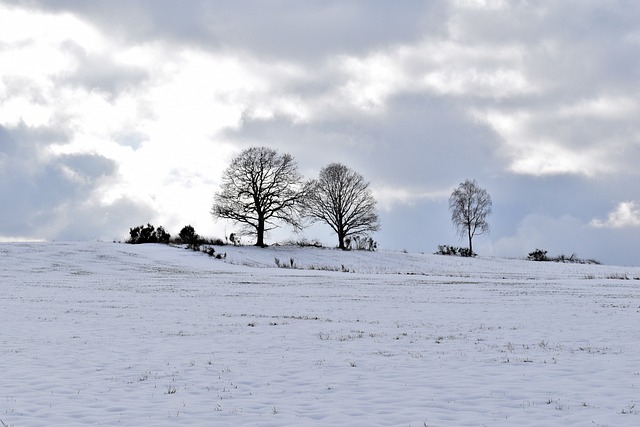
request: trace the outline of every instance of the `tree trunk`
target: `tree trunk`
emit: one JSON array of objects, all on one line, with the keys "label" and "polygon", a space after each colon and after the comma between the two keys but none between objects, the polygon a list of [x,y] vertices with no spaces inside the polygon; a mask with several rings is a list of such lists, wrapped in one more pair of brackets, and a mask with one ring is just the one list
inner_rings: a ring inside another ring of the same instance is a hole
[{"label": "tree trunk", "polygon": [[469,248],[469,256],[471,257],[473,256],[472,243],[472,236],[470,226],[468,230]]},{"label": "tree trunk", "polygon": [[339,246],[339,249],[343,250],[347,249],[345,248],[344,239],[344,234],[342,233],[338,233]]},{"label": "tree trunk", "polygon": [[264,241],[265,223],[263,219],[259,219],[258,221],[258,225],[256,229],[257,235],[257,241],[255,245],[256,246],[261,247],[265,247]]}]

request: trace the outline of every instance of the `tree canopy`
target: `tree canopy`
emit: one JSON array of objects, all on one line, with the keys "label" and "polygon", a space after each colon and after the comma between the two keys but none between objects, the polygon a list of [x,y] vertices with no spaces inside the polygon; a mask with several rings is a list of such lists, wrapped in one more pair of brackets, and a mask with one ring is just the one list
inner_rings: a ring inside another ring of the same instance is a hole
[{"label": "tree canopy", "polygon": [[369,183],[365,181],[362,175],[339,163],[332,163],[321,170],[318,179],[310,181],[305,202],[306,208],[305,213],[314,220],[327,223],[337,235],[339,248],[345,249],[345,238],[357,234],[378,231],[380,227],[376,210],[376,202],[369,188]]},{"label": "tree canopy", "polygon": [[276,150],[266,147],[253,147],[245,150],[233,160],[223,174],[221,188],[215,195],[211,213],[216,218],[229,219],[242,225],[244,233],[256,236],[256,246],[265,246],[264,239],[265,233],[277,227],[279,222],[288,224],[297,229],[301,228],[300,208],[304,192],[302,177],[292,156],[288,154],[279,154]]}]

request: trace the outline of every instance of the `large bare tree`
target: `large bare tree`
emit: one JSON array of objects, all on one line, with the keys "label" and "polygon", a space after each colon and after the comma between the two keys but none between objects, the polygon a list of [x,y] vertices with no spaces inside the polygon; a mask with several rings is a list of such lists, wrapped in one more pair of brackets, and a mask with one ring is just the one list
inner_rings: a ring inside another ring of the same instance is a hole
[{"label": "large bare tree", "polygon": [[214,218],[229,219],[243,225],[244,233],[256,236],[256,246],[265,247],[264,239],[265,233],[277,227],[277,222],[287,223],[297,229],[301,228],[300,214],[301,202],[304,193],[301,175],[292,156],[288,154],[279,154],[276,150],[266,147],[253,147],[245,150],[233,160],[223,174],[221,188],[215,195],[211,212]]},{"label": "large bare tree", "polygon": [[352,235],[376,231],[380,228],[375,208],[376,202],[369,188],[369,183],[365,181],[362,175],[339,163],[332,163],[321,170],[317,180],[313,180],[308,183],[309,187],[305,201],[307,216],[314,220],[326,222],[337,235],[340,249],[345,249],[345,238]]},{"label": "large bare tree", "polygon": [[480,235],[489,231],[489,225],[486,218],[492,213],[492,204],[491,197],[485,189],[480,188],[475,180],[467,180],[458,186],[452,193],[449,199],[449,206],[451,213],[451,219],[460,236],[467,236],[469,244],[469,256],[473,256],[472,240],[475,235]]}]

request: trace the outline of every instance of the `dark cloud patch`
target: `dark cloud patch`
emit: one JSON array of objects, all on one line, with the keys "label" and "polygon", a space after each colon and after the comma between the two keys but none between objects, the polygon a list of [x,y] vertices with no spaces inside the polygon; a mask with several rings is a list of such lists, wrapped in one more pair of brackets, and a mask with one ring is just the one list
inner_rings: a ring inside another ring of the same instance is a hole
[{"label": "dark cloud patch", "polygon": [[591,46],[595,47],[610,46],[622,40],[622,36],[632,33],[637,26],[637,17],[640,7],[636,2],[626,1],[606,3],[596,0],[574,0],[559,2],[533,2],[527,1],[505,2],[505,6],[496,8],[463,8],[451,14],[452,34],[459,40],[467,43],[486,42],[484,43],[534,45],[551,41],[566,42],[571,41],[583,46]]},{"label": "dark cloud patch", "polygon": [[48,165],[40,165],[36,174],[22,175],[17,170],[5,171],[0,175],[2,182],[0,186],[0,198],[3,202],[0,206],[0,234],[12,236],[32,236],[42,238],[35,232],[45,224],[53,220],[55,215],[54,210],[59,203],[65,203],[70,193],[74,194],[74,188],[62,175],[60,171]]},{"label": "dark cloud patch", "polygon": [[342,162],[364,174],[374,183],[434,190],[445,188],[466,177],[490,175],[497,172],[504,166],[500,157],[496,155],[497,137],[485,127],[477,124],[462,110],[443,98],[431,97],[423,95],[403,95],[395,98],[388,103],[385,114],[331,114],[321,121],[309,123],[296,123],[282,116],[273,119],[245,120],[241,128],[228,135],[246,145],[270,145],[291,153],[303,167],[316,170],[331,162]]},{"label": "dark cloud patch", "polygon": [[640,3],[631,1],[609,2],[576,0],[557,2],[506,2],[504,9],[464,9],[456,11],[448,17],[452,30],[451,37],[469,47],[496,46],[513,46],[522,50],[522,67],[537,85],[546,92],[544,101],[548,106],[551,99],[560,102],[615,91],[626,94],[630,85],[635,87],[640,65],[640,58],[636,53],[639,46],[637,17],[640,13]]},{"label": "dark cloud patch", "polygon": [[97,154],[85,154],[53,155],[47,150],[51,145],[64,143],[68,141],[68,136],[66,132],[57,128],[43,127],[29,127],[22,123],[17,126],[9,128],[0,126],[0,151],[3,161],[0,165],[0,173],[5,175],[30,176],[46,173],[47,168],[58,170],[65,167],[77,172],[88,178],[95,178],[113,174],[117,171],[117,166],[114,161]]},{"label": "dark cloud patch", "polygon": [[21,153],[27,155],[34,152],[33,147],[43,147],[50,144],[67,140],[67,134],[57,129],[49,128],[31,128],[21,122],[17,126],[11,128],[0,126],[0,140],[2,143],[0,146],[0,152],[13,156]]},{"label": "dark cloud patch", "polygon": [[23,123],[19,123],[16,127],[8,128],[0,126],[0,173],[6,176],[19,175],[29,175],[38,171],[45,150],[49,145],[64,142],[68,140],[68,136],[67,132],[58,128],[42,127],[30,128]]},{"label": "dark cloud patch", "polygon": [[406,250],[410,252],[417,252],[432,253],[436,251],[439,244],[458,244],[458,239],[450,220],[447,200],[438,200],[434,201],[418,201],[411,205],[396,205],[392,211],[380,210],[379,214],[382,227],[380,231],[376,233],[374,237],[382,248],[388,248],[396,250]]},{"label": "dark cloud patch", "polygon": [[129,147],[135,150],[139,149],[142,146],[143,142],[149,139],[149,137],[143,133],[132,130],[128,130],[118,133],[113,136],[114,140],[120,145]]},{"label": "dark cloud patch", "polygon": [[98,178],[113,175],[117,170],[117,166],[114,161],[99,155],[85,154],[61,155],[59,159],[61,164],[67,167],[72,171],[82,177],[92,181]]},{"label": "dark cloud patch", "polygon": [[496,212],[502,212],[509,217],[521,218],[528,213],[542,214],[556,217],[568,214],[576,218],[580,218],[587,224],[602,203],[601,196],[611,194],[601,183],[595,180],[586,180],[578,176],[568,175],[544,176],[540,177],[523,175],[500,174],[493,179],[487,180],[486,185],[490,187],[494,202]]},{"label": "dark cloud patch", "polygon": [[[596,94],[613,90],[625,92],[640,68],[640,60],[637,55],[630,54],[638,49],[637,43],[631,42],[628,36],[637,30],[637,17],[640,13],[640,4],[636,2],[625,2],[625,7],[614,7],[598,1],[583,3],[579,5],[560,2],[551,3],[540,28],[541,48],[545,41],[551,41],[546,51],[540,49],[536,70],[546,77],[549,83],[556,82],[555,90],[574,96],[578,95],[583,97],[589,92]],[[535,60],[535,56],[528,57]]]},{"label": "dark cloud patch", "polygon": [[198,41],[202,42],[208,39],[210,43],[215,43],[206,27],[209,6],[209,2],[201,1],[157,0],[118,0],[107,2],[88,2],[81,0],[6,0],[5,2],[35,9],[58,13],[68,12],[88,20],[96,25],[109,35],[124,42],[142,42],[163,39],[179,42]]},{"label": "dark cloud patch", "polygon": [[[117,166],[113,160],[94,154],[53,155],[47,151],[50,144],[64,140],[65,135],[56,129],[42,128],[30,128],[24,125],[13,128],[0,127],[0,211],[0,235],[39,238],[73,238],[82,229],[86,229],[85,238],[95,237],[99,229],[94,229],[92,234],[88,233],[90,226],[103,217],[103,208],[107,212],[111,210],[122,216],[120,220],[115,219],[114,224],[122,225],[122,219],[131,218],[131,214],[125,214],[119,206],[133,203],[124,201],[113,206],[103,207],[97,202],[90,202],[103,180],[117,175]],[[145,211],[138,206],[134,211]],[[96,219],[87,221],[93,215]]]},{"label": "dark cloud patch", "polygon": [[10,3],[57,12],[70,12],[90,20],[106,31],[130,42],[160,40],[209,48],[239,49],[257,55],[311,59],[334,53],[363,52],[382,46],[417,40],[425,34],[445,34],[447,21],[441,18],[448,8],[445,1],[424,2],[415,0],[403,2],[402,6],[382,0],[362,0],[346,2],[335,0],[321,2],[296,0],[230,2],[224,1],[137,0],[101,2],[88,2],[80,0],[11,0]]},{"label": "dark cloud patch", "polygon": [[379,144],[367,153],[367,162],[373,166],[382,181],[404,186],[417,183],[435,189],[446,187],[468,176],[482,176],[494,173],[503,166],[495,151],[497,146],[495,137],[486,127],[477,125],[465,114],[463,109],[442,98],[436,98],[420,95],[405,95],[394,99],[387,107],[388,112],[382,120],[372,119],[367,128],[373,131],[372,136]]},{"label": "dark cloud patch", "polygon": [[39,232],[56,221],[56,209],[61,205],[80,200],[83,194],[77,186],[65,177],[61,170],[52,164],[39,164],[37,172],[25,174],[15,170],[0,175],[2,182],[0,186],[0,199],[4,201],[0,207],[0,234],[4,235],[42,238]]},{"label": "dark cloud patch", "polygon": [[441,15],[445,9],[443,2],[426,2],[412,1],[404,2],[400,8],[397,4],[384,1],[365,1],[345,2],[339,1],[317,2],[289,0],[271,3],[259,2],[245,3],[244,8],[222,6],[218,4],[213,14],[213,31],[233,47],[250,48],[254,53],[299,58],[310,58],[338,53],[360,53],[395,44],[417,40],[425,34],[444,34],[445,28]]},{"label": "dark cloud patch", "polygon": [[56,231],[56,239],[64,238],[66,240],[90,240],[123,241],[129,237],[128,230],[133,227],[150,222],[157,226],[155,219],[157,215],[151,207],[129,199],[121,198],[107,205],[93,204],[81,204],[63,207],[58,211],[58,215],[73,220],[64,221]]}]

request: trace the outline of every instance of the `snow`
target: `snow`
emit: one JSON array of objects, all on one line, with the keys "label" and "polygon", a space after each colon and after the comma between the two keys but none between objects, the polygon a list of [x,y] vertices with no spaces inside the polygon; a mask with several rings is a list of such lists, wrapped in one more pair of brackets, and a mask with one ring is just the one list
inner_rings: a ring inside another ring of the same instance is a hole
[{"label": "snow", "polygon": [[[548,263],[481,257],[474,259],[390,252],[345,252],[329,249],[286,247],[217,247],[227,258],[218,261],[203,254],[169,246],[75,243],[0,243],[0,358],[1,364],[0,419],[5,426],[80,425],[164,426],[185,425],[323,426],[328,425],[406,426],[490,425],[495,426],[583,425],[640,426],[640,286],[640,268]],[[275,258],[283,265],[296,268],[276,268]]]}]

